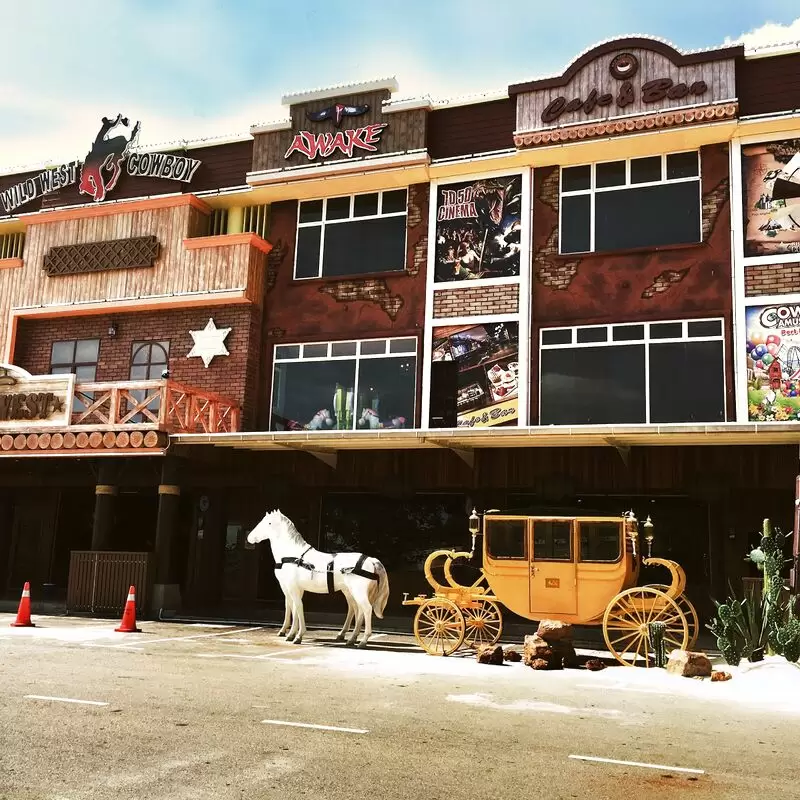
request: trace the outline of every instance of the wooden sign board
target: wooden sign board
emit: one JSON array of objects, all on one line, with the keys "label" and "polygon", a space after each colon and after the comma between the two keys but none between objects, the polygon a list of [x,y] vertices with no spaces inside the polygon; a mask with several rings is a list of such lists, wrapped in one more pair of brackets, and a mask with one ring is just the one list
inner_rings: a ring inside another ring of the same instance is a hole
[{"label": "wooden sign board", "polygon": [[17,430],[23,428],[65,427],[70,424],[75,380],[75,374],[34,376],[10,365],[0,365],[0,430]]}]

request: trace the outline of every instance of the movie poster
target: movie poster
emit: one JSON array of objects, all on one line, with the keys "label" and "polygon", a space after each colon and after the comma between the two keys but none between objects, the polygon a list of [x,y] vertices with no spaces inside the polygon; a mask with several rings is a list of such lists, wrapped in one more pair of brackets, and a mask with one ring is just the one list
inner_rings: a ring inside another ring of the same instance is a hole
[{"label": "movie poster", "polygon": [[520,174],[444,185],[438,188],[437,197],[435,264],[435,282],[475,280],[490,278],[520,276],[521,221],[521,198],[522,178]]},{"label": "movie poster", "polygon": [[744,192],[744,255],[750,257],[800,253],[800,138],[752,145],[742,146],[742,169]]},{"label": "movie poster", "polygon": [[433,329],[433,344],[432,361],[456,361],[458,369],[458,382],[456,398],[457,427],[482,427],[512,425],[518,424],[519,371],[519,327],[517,322],[502,322],[437,328]]},{"label": "movie poster", "polygon": [[748,420],[753,421],[789,421],[800,420],[800,303],[794,304],[763,306],[751,306],[746,309],[746,325]]}]

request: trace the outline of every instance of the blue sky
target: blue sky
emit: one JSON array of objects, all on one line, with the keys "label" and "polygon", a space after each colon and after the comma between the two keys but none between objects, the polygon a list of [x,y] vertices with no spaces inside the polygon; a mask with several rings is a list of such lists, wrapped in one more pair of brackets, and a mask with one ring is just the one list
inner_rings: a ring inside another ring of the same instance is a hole
[{"label": "blue sky", "polygon": [[791,0],[672,0],[668,5],[646,0],[527,0],[503,5],[489,0],[375,0],[370,3],[312,0],[297,2],[259,0],[0,0],[3,23],[3,68],[0,72],[0,167],[82,158],[95,134],[100,117],[122,113],[142,121],[141,144],[247,132],[249,124],[283,117],[281,94],[340,83],[396,75],[402,95],[446,97],[503,89],[510,83],[561,71],[580,51],[602,39],[636,32],[664,37],[683,50],[711,46],[745,37],[746,44],[800,40],[800,1]]}]

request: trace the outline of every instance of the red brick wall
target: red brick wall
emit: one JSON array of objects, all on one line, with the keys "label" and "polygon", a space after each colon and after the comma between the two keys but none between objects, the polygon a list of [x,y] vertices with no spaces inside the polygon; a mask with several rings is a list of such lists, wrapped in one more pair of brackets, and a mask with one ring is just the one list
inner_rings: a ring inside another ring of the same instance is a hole
[{"label": "red brick wall", "polygon": [[745,267],[745,294],[749,297],[764,295],[796,293],[800,291],[800,262],[793,263],[762,265]]},{"label": "red brick wall", "polygon": [[[254,418],[258,399],[258,357],[261,319],[259,309],[249,305],[233,305],[94,316],[74,316],[44,320],[20,319],[13,362],[35,374],[47,374],[50,368],[51,346],[54,341],[82,338],[100,338],[97,382],[128,381],[133,342],[169,340],[169,367],[172,379],[184,384],[215,392],[234,400],[243,408],[245,425]],[[206,370],[201,358],[186,358],[194,343],[188,331],[203,329],[210,316],[218,327],[232,327],[224,343],[231,355],[215,357]],[[107,333],[112,319],[117,323],[117,334],[113,338]]]},{"label": "red brick wall", "polygon": [[435,291],[433,303],[434,308],[433,317],[438,318],[501,314],[517,314],[519,309],[519,284],[505,285],[475,286],[468,288],[447,289]]}]

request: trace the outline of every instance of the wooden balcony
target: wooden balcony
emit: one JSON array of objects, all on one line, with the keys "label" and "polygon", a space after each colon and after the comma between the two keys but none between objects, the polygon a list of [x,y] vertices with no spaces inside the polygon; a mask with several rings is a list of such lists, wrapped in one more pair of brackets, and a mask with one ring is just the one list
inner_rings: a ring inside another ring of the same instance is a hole
[{"label": "wooden balcony", "polygon": [[75,385],[71,423],[71,427],[84,427],[99,431],[159,430],[171,433],[231,433],[240,431],[241,410],[233,401],[214,393],[183,385],[171,380],[151,380],[108,383],[81,383]]}]

